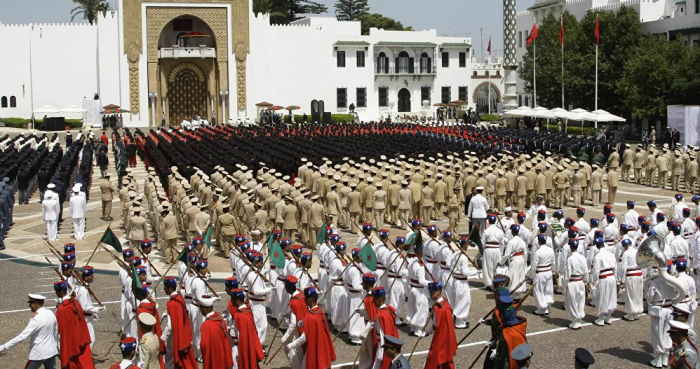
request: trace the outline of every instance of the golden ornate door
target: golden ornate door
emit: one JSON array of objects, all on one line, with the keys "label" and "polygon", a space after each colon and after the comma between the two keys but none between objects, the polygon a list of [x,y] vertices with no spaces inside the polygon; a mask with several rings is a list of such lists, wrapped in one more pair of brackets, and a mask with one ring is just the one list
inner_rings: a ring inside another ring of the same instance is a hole
[{"label": "golden ornate door", "polygon": [[194,64],[185,62],[178,65],[171,71],[168,81],[168,93],[170,125],[180,125],[184,119],[192,120],[195,116],[199,116],[203,119],[208,119],[207,114],[207,89],[205,76],[201,69]]}]

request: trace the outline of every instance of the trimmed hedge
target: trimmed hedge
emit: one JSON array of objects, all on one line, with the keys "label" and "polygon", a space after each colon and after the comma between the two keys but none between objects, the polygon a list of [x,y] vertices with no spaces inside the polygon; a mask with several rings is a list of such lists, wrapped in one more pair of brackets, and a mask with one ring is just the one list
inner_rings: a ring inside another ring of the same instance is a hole
[{"label": "trimmed hedge", "polygon": [[[0,122],[4,123],[6,127],[19,128],[28,128],[30,125],[31,119],[17,118],[0,118]],[[65,124],[73,129],[82,127],[82,121],[79,119],[66,119]],[[36,119],[36,124],[39,125],[43,123],[43,119]]]},{"label": "trimmed hedge", "polygon": [[[335,123],[352,122],[354,121],[354,114],[331,114],[331,123]],[[303,123],[303,115],[294,115],[295,123]],[[284,114],[284,119],[285,123],[290,123],[290,119],[288,114]],[[312,123],[310,113],[307,116],[307,123]]]},{"label": "trimmed hedge", "polygon": [[499,115],[495,114],[481,114],[480,116],[480,120],[483,121],[498,121],[500,120]]},{"label": "trimmed hedge", "polygon": [[[579,135],[592,136],[596,134],[596,129],[593,127],[584,127],[572,125],[568,125],[566,133],[570,135]],[[558,132],[558,124],[549,124],[542,127],[550,131]]]}]

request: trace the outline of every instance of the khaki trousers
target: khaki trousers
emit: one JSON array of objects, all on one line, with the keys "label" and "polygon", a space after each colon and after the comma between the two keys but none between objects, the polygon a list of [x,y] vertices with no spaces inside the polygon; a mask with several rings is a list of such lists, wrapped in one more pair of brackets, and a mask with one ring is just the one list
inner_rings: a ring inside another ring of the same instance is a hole
[{"label": "khaki trousers", "polygon": [[353,234],[357,233],[358,229],[357,228],[357,224],[359,223],[360,213],[358,212],[351,212],[349,213],[350,219],[350,225],[351,231]]},{"label": "khaki trousers", "polygon": [[401,229],[406,229],[407,225],[408,225],[410,213],[411,209],[399,209],[398,212],[398,221],[400,224]]},{"label": "khaki trousers", "polygon": [[609,187],[608,190],[608,203],[610,204],[614,204],[615,196],[616,198],[617,187]]},{"label": "khaki trousers", "polygon": [[436,219],[440,220],[441,218],[444,214],[444,202],[435,202],[435,206],[434,207],[436,214]]},{"label": "khaki trousers", "polygon": [[398,208],[398,206],[394,205],[389,205],[388,218],[390,223],[395,224],[399,223],[398,222],[397,214]]},{"label": "khaki trousers", "polygon": [[694,186],[696,181],[696,177],[686,177],[685,180],[685,186],[686,192],[693,192],[695,186]]},{"label": "khaki trousers", "polygon": [[421,216],[421,208],[419,203],[416,203],[412,204],[411,214],[411,218],[420,218]]},{"label": "khaki trousers", "polygon": [[581,205],[581,190],[572,190],[572,193],[574,202],[574,206],[577,207]]},{"label": "khaki trousers", "polygon": [[672,187],[674,191],[679,191],[680,177],[680,175],[673,175],[672,178]]},{"label": "khaki trousers", "polygon": [[601,196],[602,194],[602,190],[593,190],[592,193],[592,205],[594,206],[598,206],[600,203]]},{"label": "khaki trousers", "polygon": [[665,188],[666,185],[668,181],[668,171],[659,171],[657,178],[657,185],[658,187]]},{"label": "khaki trousers", "polygon": [[642,168],[635,168],[634,171],[634,179],[636,183],[641,184],[643,179],[642,174]]},{"label": "khaki trousers", "polygon": [[559,189],[559,188],[555,190],[555,207],[560,208],[561,208],[564,201],[564,199],[566,195],[565,190],[567,189],[563,188]]},{"label": "khaki trousers", "polygon": [[372,224],[378,228],[376,229],[382,229],[384,225],[384,223],[385,209],[374,209],[373,212],[374,221],[376,221]]},{"label": "khaki trousers", "polygon": [[372,223],[373,225],[373,209],[370,207],[367,207],[363,208],[363,222],[366,223]]},{"label": "khaki trousers", "polygon": [[459,224],[459,218],[458,214],[450,214],[449,217],[449,229],[452,230],[453,234],[455,235],[459,235],[459,228],[458,230]]},{"label": "khaki trousers", "polygon": [[518,196],[517,199],[518,207],[518,211],[521,212],[525,211],[526,199],[526,197],[524,196]]},{"label": "khaki trousers", "polygon": [[431,206],[422,206],[422,211],[421,218],[425,224],[429,223],[431,218],[431,214],[433,207]]},{"label": "khaki trousers", "polygon": [[[302,244],[308,244],[310,237],[310,228],[308,223],[302,223],[300,229]],[[294,240],[291,241],[294,243]]]},{"label": "khaki trousers", "polygon": [[623,165],[622,168],[621,172],[621,176],[624,181],[629,181],[629,176],[632,165]]},{"label": "khaki trousers", "polygon": [[497,195],[496,198],[496,202],[498,211],[501,213],[502,213],[505,207],[506,201],[506,196],[504,195]]},{"label": "khaki trousers", "polygon": [[165,261],[171,263],[175,263],[176,261],[177,250],[176,248],[177,238],[173,238],[175,239],[163,240],[162,239],[161,250],[164,256]]},{"label": "khaki trousers", "polygon": [[102,200],[102,217],[105,218],[106,218],[110,217],[112,208],[112,200]]},{"label": "khaki trousers", "polygon": [[283,232],[283,236],[284,238],[288,238],[294,242],[294,240],[293,238],[295,229],[284,229]]},{"label": "khaki trousers", "polygon": [[655,178],[654,177],[655,168],[647,168],[645,171],[645,184],[653,186],[655,182],[654,181]]}]

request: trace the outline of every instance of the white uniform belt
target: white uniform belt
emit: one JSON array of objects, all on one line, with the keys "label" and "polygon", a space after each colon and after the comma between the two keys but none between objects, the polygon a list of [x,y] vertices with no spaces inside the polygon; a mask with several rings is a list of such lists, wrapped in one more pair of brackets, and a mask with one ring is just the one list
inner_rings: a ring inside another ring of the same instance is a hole
[{"label": "white uniform belt", "polygon": [[642,276],[642,273],[641,268],[630,268],[632,269],[627,269],[626,273],[626,277],[637,276]]}]

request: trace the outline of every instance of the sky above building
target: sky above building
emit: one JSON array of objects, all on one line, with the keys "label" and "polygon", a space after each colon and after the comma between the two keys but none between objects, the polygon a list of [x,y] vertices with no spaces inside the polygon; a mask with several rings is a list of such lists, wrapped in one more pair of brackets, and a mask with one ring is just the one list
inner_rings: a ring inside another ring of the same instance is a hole
[{"label": "sky above building", "polygon": [[[447,36],[471,37],[477,57],[486,52],[489,37],[492,37],[492,55],[500,56],[502,52],[502,10],[503,2],[499,0],[370,0],[370,13],[379,13],[402,22],[406,26],[411,26],[417,30],[436,28],[439,34]],[[70,0],[0,0],[0,22],[17,24],[32,23],[48,23],[69,22],[71,17],[70,12],[76,5]],[[517,0],[517,10],[523,10],[534,4],[535,0]],[[334,15],[335,0],[316,0],[328,6],[328,15]],[[116,1],[110,0],[113,6]]]}]

